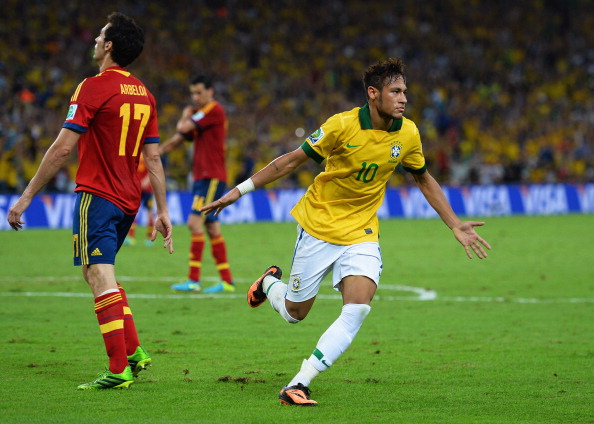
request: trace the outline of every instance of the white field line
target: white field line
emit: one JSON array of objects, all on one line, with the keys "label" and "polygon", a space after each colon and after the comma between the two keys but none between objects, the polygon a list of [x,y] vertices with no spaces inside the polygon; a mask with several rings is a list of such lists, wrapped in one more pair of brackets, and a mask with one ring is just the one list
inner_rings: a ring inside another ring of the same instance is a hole
[{"label": "white field line", "polygon": [[[594,298],[542,298],[467,296],[440,296],[436,291],[418,287],[403,285],[380,284],[379,289],[373,301],[429,301],[462,302],[505,303],[540,304],[573,303],[594,303]],[[243,290],[238,293],[212,294],[202,294],[198,293],[186,294],[182,293],[176,294],[142,294],[130,293],[126,295],[130,298],[143,299],[215,299],[219,298],[232,299],[245,299],[245,294]],[[0,292],[0,297],[92,297],[91,293],[61,292],[13,291],[15,292]],[[131,281],[140,282],[168,283],[173,282],[178,282],[179,278],[169,277],[161,278],[122,276],[117,281],[127,282]],[[27,277],[26,282],[39,283],[57,281],[83,281],[81,276],[69,276],[61,277],[46,276],[42,277]],[[341,295],[337,294],[319,294],[316,299],[331,300],[341,299]],[[10,277],[0,277],[0,283],[22,282],[24,278]],[[387,291],[411,292],[416,296],[396,296],[383,294]],[[235,282],[241,284],[251,284],[252,280],[242,279],[236,279]],[[213,277],[205,277],[202,281],[218,282],[218,278]]]}]

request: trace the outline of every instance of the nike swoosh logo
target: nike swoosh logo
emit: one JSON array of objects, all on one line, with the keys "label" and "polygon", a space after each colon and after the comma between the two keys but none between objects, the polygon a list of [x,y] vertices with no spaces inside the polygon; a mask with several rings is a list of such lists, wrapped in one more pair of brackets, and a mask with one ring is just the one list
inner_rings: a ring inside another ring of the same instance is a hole
[{"label": "nike swoosh logo", "polygon": [[305,397],[300,393],[296,391],[291,391],[288,393],[290,393],[303,399],[305,399]]},{"label": "nike swoosh logo", "polygon": [[349,148],[361,147],[363,145],[352,145],[349,143],[347,143],[346,147]]}]

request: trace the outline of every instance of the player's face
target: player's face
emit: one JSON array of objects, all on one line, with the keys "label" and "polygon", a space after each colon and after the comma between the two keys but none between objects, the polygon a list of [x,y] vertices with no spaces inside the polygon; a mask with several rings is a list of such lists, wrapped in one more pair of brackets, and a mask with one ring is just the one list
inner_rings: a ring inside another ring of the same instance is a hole
[{"label": "player's face", "polygon": [[407,91],[407,87],[402,77],[398,77],[398,78],[385,85],[379,93],[377,100],[377,109],[380,116],[389,119],[402,119],[407,101],[406,95]]},{"label": "player's face", "polygon": [[207,89],[203,83],[196,84],[190,85],[190,92],[192,100],[195,106],[200,108],[212,101],[213,97],[213,88]]},{"label": "player's face", "polygon": [[105,56],[106,53],[105,48],[105,32],[108,27],[111,24],[107,24],[106,26],[102,28],[99,35],[95,39],[96,44],[94,50],[93,59],[97,62],[101,62]]}]

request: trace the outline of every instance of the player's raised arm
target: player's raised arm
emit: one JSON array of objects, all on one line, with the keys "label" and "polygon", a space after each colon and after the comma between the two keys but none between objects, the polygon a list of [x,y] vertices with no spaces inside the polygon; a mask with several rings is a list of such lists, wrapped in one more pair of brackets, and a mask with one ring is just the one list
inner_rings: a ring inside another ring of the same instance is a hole
[{"label": "player's raised arm", "polygon": [[302,148],[301,147],[291,152],[285,154],[273,160],[265,167],[249,178],[232,189],[219,199],[206,205],[199,210],[203,213],[209,214],[214,212],[215,216],[219,214],[225,207],[237,201],[243,195],[267,184],[277,180],[291,173],[308,160],[309,158]]}]

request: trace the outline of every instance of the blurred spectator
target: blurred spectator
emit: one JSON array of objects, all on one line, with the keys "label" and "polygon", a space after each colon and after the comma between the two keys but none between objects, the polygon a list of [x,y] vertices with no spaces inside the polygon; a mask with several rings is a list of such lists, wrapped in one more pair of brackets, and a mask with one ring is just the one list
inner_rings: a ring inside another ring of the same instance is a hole
[{"label": "blurred spectator", "polygon": [[[162,134],[173,133],[189,74],[199,69],[218,75],[225,85],[216,87],[219,99],[229,113],[229,179],[233,182],[250,168],[259,168],[278,155],[293,149],[330,114],[363,104],[359,78],[353,78],[365,64],[390,56],[402,56],[412,77],[406,116],[421,123],[422,142],[427,146],[429,168],[443,184],[594,181],[594,51],[594,19],[590,0],[498,1],[429,0],[421,7],[413,0],[389,3],[379,0],[285,0],[277,2],[228,0],[148,2],[119,0],[109,5],[100,2],[4,0],[0,17],[0,191],[11,191],[26,182],[25,164],[38,158],[50,144],[47,135],[57,133],[67,112],[68,98],[81,74],[94,75],[95,67],[89,60],[95,34],[85,28],[101,27],[102,20],[113,8],[134,15],[142,25],[156,29],[146,36],[146,53],[131,69],[147,84],[158,100]],[[192,152],[171,152],[167,168],[170,188],[189,189],[186,173]],[[319,170],[312,165],[282,185],[307,185]],[[67,190],[70,185],[61,179],[50,189]],[[406,184],[404,176],[395,174],[391,185]],[[266,140],[265,145],[254,146],[253,139]]]}]

